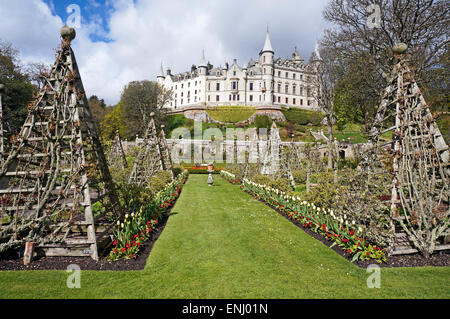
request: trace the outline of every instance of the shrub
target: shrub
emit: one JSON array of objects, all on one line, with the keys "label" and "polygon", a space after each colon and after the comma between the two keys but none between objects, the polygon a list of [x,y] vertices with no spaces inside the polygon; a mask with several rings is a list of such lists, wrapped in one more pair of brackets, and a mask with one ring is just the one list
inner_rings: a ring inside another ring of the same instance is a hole
[{"label": "shrub", "polygon": [[245,121],[249,119],[256,111],[256,108],[252,107],[244,106],[223,106],[219,107],[214,107],[208,108],[206,112],[214,119],[221,122],[226,123],[235,123]]},{"label": "shrub", "polygon": [[295,183],[298,184],[302,184],[306,183],[307,174],[307,170],[305,169],[300,169],[302,170],[297,170],[292,172],[294,179]]},{"label": "shrub", "polygon": [[264,128],[268,129],[271,127],[272,123],[272,119],[269,117],[265,115],[257,115],[254,120],[254,124],[258,129],[260,128]]},{"label": "shrub", "polygon": [[292,108],[288,110],[282,108],[282,113],[283,113],[287,121],[296,123],[302,125],[306,125],[310,123],[311,123],[315,126],[319,126],[325,115],[321,112],[301,109],[296,109]]},{"label": "shrub", "polygon": [[184,170],[180,167],[173,167],[172,172],[173,170],[174,178],[177,178],[183,171]]},{"label": "shrub", "polygon": [[265,185],[269,186],[269,185],[272,181],[273,180],[269,177],[265,175],[259,174],[261,175],[256,175],[256,176],[252,178],[252,181],[258,184]]}]

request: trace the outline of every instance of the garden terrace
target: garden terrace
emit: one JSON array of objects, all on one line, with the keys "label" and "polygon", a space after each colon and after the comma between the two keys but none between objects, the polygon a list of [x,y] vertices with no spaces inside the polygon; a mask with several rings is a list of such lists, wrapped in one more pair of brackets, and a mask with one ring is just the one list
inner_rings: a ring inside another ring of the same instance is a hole
[{"label": "garden terrace", "polygon": [[239,186],[233,185],[218,177],[214,178],[214,186],[208,188],[206,175],[191,175],[172,211],[164,230],[155,244],[145,267],[142,271],[82,271],[81,289],[67,289],[65,285],[67,278],[66,269],[59,271],[0,271],[0,298],[201,298],[447,298],[450,292],[450,267],[382,268],[381,287],[377,289],[369,289],[366,282],[368,275],[365,268],[360,268],[304,232],[284,217],[240,190]]}]

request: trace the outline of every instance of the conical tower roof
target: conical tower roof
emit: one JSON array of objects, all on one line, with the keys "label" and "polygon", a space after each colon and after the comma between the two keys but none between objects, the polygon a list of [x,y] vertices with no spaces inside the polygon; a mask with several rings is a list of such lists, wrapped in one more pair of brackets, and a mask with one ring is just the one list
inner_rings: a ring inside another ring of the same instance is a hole
[{"label": "conical tower roof", "polygon": [[268,26],[267,28],[266,37],[263,49],[262,49],[261,53],[266,52],[274,52],[274,51],[271,44],[269,32]]},{"label": "conical tower roof", "polygon": [[200,62],[199,67],[207,67],[207,65],[205,61],[205,57],[204,50],[202,52],[202,57]]}]

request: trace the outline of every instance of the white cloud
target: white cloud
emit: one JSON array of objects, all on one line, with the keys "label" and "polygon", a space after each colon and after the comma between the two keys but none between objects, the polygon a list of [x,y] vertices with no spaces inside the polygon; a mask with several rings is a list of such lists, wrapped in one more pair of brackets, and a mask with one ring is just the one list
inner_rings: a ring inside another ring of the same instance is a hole
[{"label": "white cloud", "polygon": [[[109,18],[108,25],[109,33],[104,32],[101,17],[91,17],[90,23],[77,30],[77,38],[72,42],[88,96],[94,94],[105,99],[107,103],[113,104],[118,102],[123,86],[130,81],[143,79],[154,80],[159,71],[161,60],[166,69],[169,65],[174,73],[189,70],[191,65],[199,63],[203,48],[207,58],[213,65],[219,65],[236,57],[241,65],[248,62],[251,57],[256,58],[264,42],[266,24],[270,25],[271,39],[277,55],[286,56],[292,53],[294,46],[298,46],[300,53],[307,59],[323,27],[321,12],[326,0],[314,1],[285,0],[276,2],[271,0],[185,1],[170,1],[120,0],[108,2]],[[7,19],[0,20],[0,38],[10,42],[21,51],[23,61],[41,60],[50,63],[54,57],[52,50],[59,44],[59,29],[63,23],[60,17],[53,16],[49,8],[39,0],[14,0],[0,3],[0,12],[8,12]],[[90,33],[113,40],[110,42],[93,42],[89,37]]]}]

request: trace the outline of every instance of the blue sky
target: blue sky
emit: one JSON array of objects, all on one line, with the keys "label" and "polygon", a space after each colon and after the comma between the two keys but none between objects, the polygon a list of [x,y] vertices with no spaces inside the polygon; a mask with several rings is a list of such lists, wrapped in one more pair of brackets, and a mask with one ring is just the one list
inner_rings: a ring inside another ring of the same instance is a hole
[{"label": "blue sky", "polygon": [[118,103],[123,88],[128,82],[136,80],[155,80],[162,62],[165,70],[170,67],[173,73],[185,72],[194,64],[199,64],[203,49],[207,60],[217,67],[236,58],[240,66],[247,64],[251,58],[256,59],[264,43],[266,28],[269,24],[271,40],[276,57],[289,57],[295,46],[306,61],[309,57],[327,25],[322,17],[322,11],[328,0],[180,0],[47,0],[0,0],[0,41],[7,41],[20,51],[22,63],[39,62],[53,64],[55,48],[59,45],[59,30],[67,21],[70,14],[65,10],[72,4],[79,5],[81,13],[81,27],[76,29],[77,37],[72,43],[86,90],[88,95],[97,95],[111,105]]},{"label": "blue sky", "polygon": [[94,32],[89,35],[89,37],[93,42],[100,41],[108,42],[112,40],[106,36],[105,36],[109,31],[108,21],[110,16],[113,11],[109,1],[93,0],[83,0],[79,1],[69,0],[43,0],[43,2],[47,4],[53,15],[59,16],[65,23],[73,12],[72,9],[68,14],[67,9],[70,5],[75,4],[80,7],[81,15],[81,24],[88,24],[94,22],[100,26],[101,32]]}]

